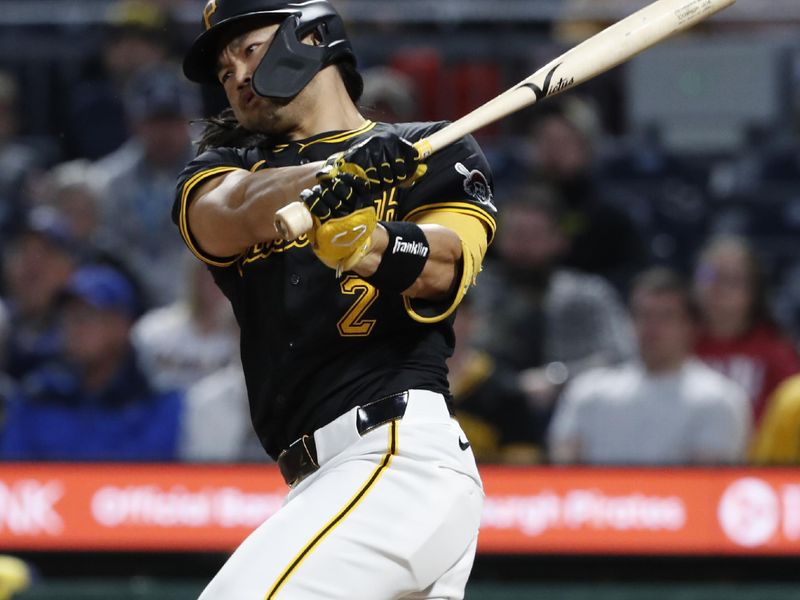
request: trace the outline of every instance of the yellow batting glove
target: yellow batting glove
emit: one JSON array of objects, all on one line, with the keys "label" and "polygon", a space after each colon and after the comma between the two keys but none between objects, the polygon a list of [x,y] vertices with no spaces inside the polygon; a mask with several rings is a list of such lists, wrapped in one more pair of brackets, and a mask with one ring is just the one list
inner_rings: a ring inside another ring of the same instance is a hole
[{"label": "yellow batting glove", "polygon": [[377,216],[374,206],[369,206],[341,217],[332,218],[322,222],[316,215],[312,215],[314,227],[308,234],[314,253],[328,267],[336,270],[337,278],[343,271],[349,271],[366,256],[372,246],[372,235],[377,225]]}]

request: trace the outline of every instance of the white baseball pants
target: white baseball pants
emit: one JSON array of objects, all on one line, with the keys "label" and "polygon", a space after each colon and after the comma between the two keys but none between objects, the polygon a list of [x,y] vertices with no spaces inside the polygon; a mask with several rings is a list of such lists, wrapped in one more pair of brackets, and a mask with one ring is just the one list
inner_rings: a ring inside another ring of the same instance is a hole
[{"label": "white baseball pants", "polygon": [[327,600],[462,599],[475,553],[484,494],[472,452],[466,445],[466,436],[450,414],[441,395],[412,389],[404,417],[360,436],[356,429],[356,408],[314,432],[320,468],[290,492],[282,508],[243,542],[200,596],[200,600]]}]

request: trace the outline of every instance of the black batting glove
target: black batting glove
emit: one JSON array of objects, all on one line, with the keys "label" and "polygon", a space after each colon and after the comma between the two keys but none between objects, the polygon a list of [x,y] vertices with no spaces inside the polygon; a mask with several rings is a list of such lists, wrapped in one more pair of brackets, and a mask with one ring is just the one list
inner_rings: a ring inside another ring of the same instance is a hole
[{"label": "black batting glove", "polygon": [[345,151],[330,158],[317,176],[320,183],[346,174],[351,175],[367,184],[372,192],[383,192],[398,186],[408,186],[425,174],[427,166],[421,162],[416,149],[408,140],[391,133],[384,133],[375,135]]},{"label": "black batting glove", "polygon": [[342,174],[332,179],[325,179],[311,189],[304,190],[300,196],[313,216],[323,223],[330,219],[346,216],[372,204],[372,199],[366,182],[348,174]]}]

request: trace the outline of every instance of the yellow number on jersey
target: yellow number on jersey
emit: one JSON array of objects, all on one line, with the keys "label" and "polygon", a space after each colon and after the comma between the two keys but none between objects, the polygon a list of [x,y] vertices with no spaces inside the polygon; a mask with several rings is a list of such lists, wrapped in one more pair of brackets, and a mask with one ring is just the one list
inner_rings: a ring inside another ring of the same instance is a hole
[{"label": "yellow number on jersey", "polygon": [[369,335],[376,324],[375,320],[366,319],[362,318],[379,296],[379,291],[373,286],[356,276],[348,276],[340,282],[341,292],[346,295],[359,295],[352,306],[337,324],[340,335],[344,337],[364,337]]}]

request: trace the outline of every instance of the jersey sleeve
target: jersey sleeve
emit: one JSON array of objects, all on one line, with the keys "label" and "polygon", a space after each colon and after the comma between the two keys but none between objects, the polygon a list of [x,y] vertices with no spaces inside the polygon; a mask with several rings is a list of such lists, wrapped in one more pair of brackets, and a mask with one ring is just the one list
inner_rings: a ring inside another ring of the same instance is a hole
[{"label": "jersey sleeve", "polygon": [[189,163],[179,176],[177,186],[176,195],[172,211],[173,222],[178,226],[181,236],[193,254],[199,259],[209,265],[223,268],[233,265],[239,257],[217,257],[204,252],[192,235],[188,218],[188,212],[191,193],[200,184],[210,178],[239,169],[245,169],[246,165],[240,151],[230,148],[216,148],[203,153]]},{"label": "jersey sleeve", "polygon": [[[435,301],[403,297],[406,311],[413,320],[423,323],[437,323],[451,316],[469,289],[474,284],[487,248],[495,235],[497,210],[493,198],[493,180],[490,167],[481,149],[472,136],[467,136],[436,153],[427,161],[428,171],[405,193],[399,204],[397,218],[421,224],[430,223],[440,224],[457,231],[462,242],[462,259],[456,274],[456,284],[450,297]],[[425,138],[448,124],[438,123],[433,126],[414,132],[414,141]]]},{"label": "jersey sleeve", "polygon": [[[493,196],[493,179],[490,167],[481,149],[472,136],[467,136],[434,154],[427,162],[428,169],[425,175],[413,185],[400,203],[398,217],[403,220],[416,220],[420,215],[438,211],[456,212],[473,216],[482,222],[487,230],[488,240],[490,244],[496,231],[497,211]],[[432,130],[424,135],[431,135]]]}]

